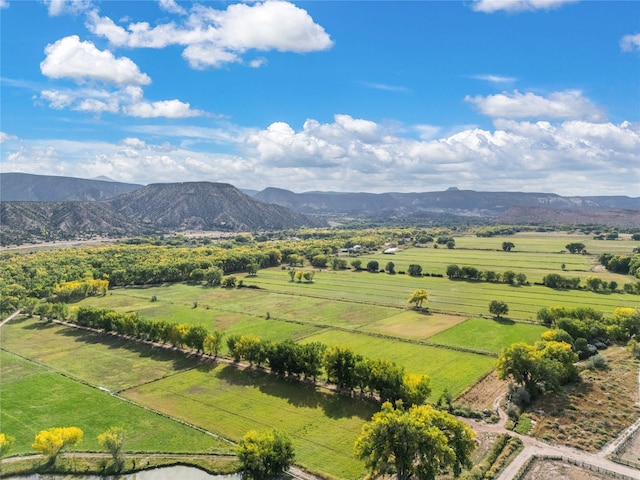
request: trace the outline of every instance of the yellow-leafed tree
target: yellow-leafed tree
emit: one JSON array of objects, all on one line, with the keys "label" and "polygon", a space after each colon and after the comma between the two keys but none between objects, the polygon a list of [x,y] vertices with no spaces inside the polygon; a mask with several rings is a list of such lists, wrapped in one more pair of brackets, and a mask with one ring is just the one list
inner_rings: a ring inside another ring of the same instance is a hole
[{"label": "yellow-leafed tree", "polygon": [[422,308],[423,303],[427,301],[428,296],[428,292],[424,289],[417,289],[412,293],[408,299],[408,303],[415,303],[418,310]]},{"label": "yellow-leafed tree", "polygon": [[77,427],[59,427],[41,431],[36,436],[32,448],[41,454],[49,458],[49,462],[54,462],[60,453],[67,447],[74,447],[78,445],[82,439],[83,433],[81,429]]},{"label": "yellow-leafed tree", "polygon": [[120,427],[110,427],[108,430],[98,436],[97,439],[100,445],[108,451],[112,456],[116,466],[122,466],[124,460],[123,456],[123,452],[125,437],[125,430]]},{"label": "yellow-leafed tree", "polygon": [[[15,440],[14,437],[7,435],[3,433],[0,433],[0,461],[9,452],[12,447]],[[0,464],[0,474],[1,472],[1,462]]]}]

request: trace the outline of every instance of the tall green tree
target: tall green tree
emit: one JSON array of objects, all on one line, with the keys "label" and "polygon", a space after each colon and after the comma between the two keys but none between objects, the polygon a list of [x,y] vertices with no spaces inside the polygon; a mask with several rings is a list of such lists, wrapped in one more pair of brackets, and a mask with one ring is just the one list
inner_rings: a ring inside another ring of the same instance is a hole
[{"label": "tall green tree", "polygon": [[500,318],[508,313],[509,308],[506,302],[498,300],[492,300],[489,305],[489,312],[494,315],[496,319],[500,319]]},{"label": "tall green tree", "polygon": [[340,387],[352,390],[356,387],[357,383],[356,366],[361,357],[355,354],[352,348],[335,345],[326,350],[324,358],[324,366],[329,382],[334,383]]},{"label": "tall green tree", "polygon": [[578,355],[574,353],[570,344],[564,342],[548,341],[538,341],[533,345],[521,342],[515,343],[508,347],[504,348],[495,366],[500,379],[512,379],[516,384],[524,386],[531,398],[535,398],[545,391],[555,390],[563,384],[573,380],[577,377],[577,370],[574,364],[578,359]]},{"label": "tall green tree", "polygon": [[209,334],[208,330],[203,326],[199,325],[190,326],[184,336],[184,343],[191,348],[195,349],[199,352],[204,350],[204,344],[205,340]]},{"label": "tall green tree", "polygon": [[279,478],[289,469],[295,459],[295,455],[291,438],[284,432],[277,430],[268,430],[264,431],[249,431],[242,439],[237,448],[237,455],[242,465],[244,477],[256,480],[269,480]]},{"label": "tall green tree", "polygon": [[394,474],[398,480],[408,480],[414,478],[422,480],[434,480],[438,475],[451,472],[458,477],[464,467],[471,467],[471,454],[475,448],[474,433],[469,427],[449,414],[438,410],[429,405],[413,406],[407,410],[395,408],[391,403],[387,402],[382,405],[381,411],[375,414],[370,422],[364,425],[360,436],[355,443],[355,455],[362,460],[373,476]]},{"label": "tall green tree", "polygon": [[515,249],[515,243],[506,241],[502,243],[502,247],[503,251],[511,251],[514,247]]},{"label": "tall green tree", "polygon": [[222,345],[222,341],[224,334],[223,332],[216,330],[207,335],[203,343],[203,348],[206,353],[215,357],[217,357],[220,351]]}]

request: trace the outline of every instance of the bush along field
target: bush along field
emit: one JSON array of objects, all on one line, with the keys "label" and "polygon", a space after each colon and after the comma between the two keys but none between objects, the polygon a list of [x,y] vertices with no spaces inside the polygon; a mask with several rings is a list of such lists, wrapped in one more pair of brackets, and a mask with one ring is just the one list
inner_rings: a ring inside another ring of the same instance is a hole
[{"label": "bush along field", "polygon": [[[12,453],[29,453],[35,434],[52,426],[77,425],[85,430],[84,440],[75,449],[98,452],[97,435],[116,423],[127,431],[129,451],[193,452],[226,454],[235,452],[227,441],[239,442],[248,430],[281,429],[292,439],[297,464],[328,478],[363,478],[366,464],[354,455],[354,442],[384,400],[443,405],[471,389],[498,365],[498,375],[513,384],[510,395],[514,428],[557,441],[580,436],[566,427],[557,435],[544,428],[544,418],[526,412],[563,393],[581,377],[585,383],[596,381],[588,373],[630,362],[640,333],[638,255],[630,235],[606,241],[582,234],[524,232],[506,236],[477,236],[444,230],[379,229],[356,231],[303,231],[278,239],[245,235],[216,244],[144,242],[99,247],[2,253],[0,268],[0,307],[5,314],[20,308],[24,314],[1,327],[3,408],[0,417],[3,432],[13,436]],[[616,432],[632,421],[637,412],[625,412],[606,427],[588,427]],[[551,365],[546,371],[566,372],[551,378],[542,371],[518,371],[514,365],[524,363]],[[156,443],[145,434],[176,430],[175,443]],[[630,343],[626,359],[610,354],[612,346]],[[585,370],[566,367],[574,361],[583,360]],[[48,409],[38,398],[56,399]],[[589,398],[588,392],[577,392],[575,398]],[[484,415],[468,408],[466,415]]]}]

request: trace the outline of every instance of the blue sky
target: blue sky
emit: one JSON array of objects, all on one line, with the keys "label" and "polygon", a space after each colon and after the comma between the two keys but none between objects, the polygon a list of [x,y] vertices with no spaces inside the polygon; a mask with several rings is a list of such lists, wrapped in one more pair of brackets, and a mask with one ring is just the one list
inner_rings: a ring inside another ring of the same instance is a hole
[{"label": "blue sky", "polygon": [[299,191],[435,191],[451,187],[488,191],[540,191],[571,195],[640,195],[640,1],[516,0],[416,1],[223,2],[55,0],[37,1],[0,0],[1,54],[0,171],[95,178],[102,175],[122,182],[147,183],[207,180],[259,190],[269,186]]}]

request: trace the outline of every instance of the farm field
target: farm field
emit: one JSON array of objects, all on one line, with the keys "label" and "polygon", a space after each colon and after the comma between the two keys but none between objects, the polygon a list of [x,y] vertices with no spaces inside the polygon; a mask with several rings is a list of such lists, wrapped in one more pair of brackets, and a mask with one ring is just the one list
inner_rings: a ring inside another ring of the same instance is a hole
[{"label": "farm field", "polygon": [[338,344],[352,347],[355,352],[366,357],[378,359],[387,359],[405,367],[407,373],[427,374],[431,379],[432,393],[429,400],[435,402],[446,388],[454,397],[471,385],[492,369],[496,361],[495,357],[447,349],[401,342],[388,338],[371,337],[363,335],[351,335],[338,331],[328,331],[307,338],[305,341],[315,341],[330,345]]},{"label": "farm field", "polygon": [[156,452],[230,453],[232,449],[229,444],[160,415],[123,401],[97,389],[69,378],[48,368],[36,364],[5,351],[0,351],[0,370],[2,381],[2,408],[0,412],[0,422],[3,432],[10,432],[17,440],[12,450],[13,454],[30,453],[34,437],[40,430],[60,426],[77,426],[83,430],[84,438],[78,449],[82,451],[102,451],[96,437],[112,426],[122,426],[127,432],[127,448],[132,451]]},{"label": "farm field", "polygon": [[[363,267],[374,258],[382,269],[388,261],[394,261],[396,271],[407,270],[410,264],[420,264],[429,276],[414,277],[404,274],[370,273],[366,271],[315,269],[314,283],[291,283],[287,266],[259,270],[256,276],[235,273],[249,288],[225,288],[183,283],[110,289],[106,296],[87,298],[71,306],[71,315],[80,305],[139,313],[144,319],[198,325],[230,335],[252,334],[274,342],[288,340],[348,346],[362,356],[393,361],[405,368],[405,372],[430,375],[432,391],[429,401],[435,402],[446,388],[455,398],[492,370],[501,349],[517,341],[535,342],[546,328],[532,322],[542,306],[591,307],[610,316],[617,307],[640,307],[640,296],[618,292],[596,293],[583,290],[554,290],[534,283],[550,272],[584,279],[590,274],[622,285],[635,279],[602,271],[595,256],[560,253],[568,242],[583,241],[589,252],[631,253],[634,243],[627,240],[597,241],[581,235],[525,233],[506,237],[456,237],[456,249],[410,247],[393,255],[373,254],[360,256]],[[72,424],[100,413],[74,408],[78,403],[111,411],[111,403],[155,415],[98,389],[102,387],[152,410],[161,412],[234,441],[239,440],[248,430],[272,427],[285,429],[293,438],[298,464],[332,479],[363,478],[364,466],[353,458],[353,444],[362,426],[378,408],[374,402],[339,396],[326,389],[277,378],[258,369],[241,369],[227,365],[201,362],[198,357],[109,335],[93,333],[32,318],[19,318],[1,327],[2,369],[2,431],[18,428],[30,412],[18,406],[29,405],[38,411],[19,445],[26,452],[37,430],[59,423]],[[454,263],[502,273],[505,269],[525,274],[532,284],[519,286],[433,277],[432,273],[444,275],[447,265]],[[229,446],[210,437],[205,442],[195,436],[193,442],[170,451],[228,451]],[[420,287],[430,294],[424,312],[416,311],[406,302],[409,294]],[[506,321],[489,319],[488,304],[493,300],[502,300],[510,306]],[[134,428],[156,428],[138,424],[123,410],[110,416]],[[155,452],[154,442],[143,436],[128,448]],[[59,403],[48,418],[44,402],[50,391]],[[90,443],[87,429],[83,448],[97,449],[94,432]],[[517,245],[513,252],[502,252],[502,241],[511,241]],[[97,423],[91,427],[103,431],[110,427]],[[221,355],[229,354],[224,340]]]},{"label": "farm field", "polygon": [[429,339],[433,343],[472,349],[481,349],[498,354],[505,345],[510,345],[517,342],[533,343],[540,339],[541,334],[546,330],[545,326],[520,323],[514,323],[484,319],[472,318],[464,322],[438,334]]},{"label": "farm field", "polygon": [[312,386],[285,381],[277,377],[254,370],[243,371],[229,365],[218,365],[210,371],[203,369],[192,370],[126,391],[123,395],[140,403],[165,412],[237,441],[250,429],[277,428],[287,431],[293,440],[297,461],[308,469],[336,479],[360,479],[364,473],[363,464],[353,457],[353,445],[361,430],[362,425],[378,408],[374,402],[354,399],[323,391]]},{"label": "farm field", "polygon": [[114,392],[145,382],[164,377],[186,369],[194,368],[197,364],[197,360],[188,358],[180,353],[162,349],[156,349],[126,339],[108,335],[96,334],[79,329],[41,322],[33,319],[16,319],[2,327],[2,349],[12,352],[33,361],[47,366],[65,375]]}]

